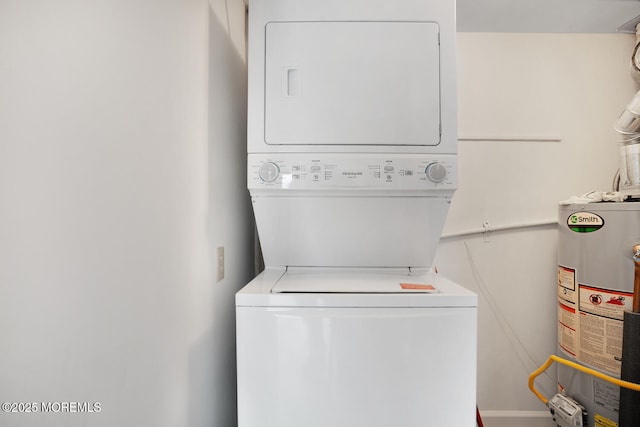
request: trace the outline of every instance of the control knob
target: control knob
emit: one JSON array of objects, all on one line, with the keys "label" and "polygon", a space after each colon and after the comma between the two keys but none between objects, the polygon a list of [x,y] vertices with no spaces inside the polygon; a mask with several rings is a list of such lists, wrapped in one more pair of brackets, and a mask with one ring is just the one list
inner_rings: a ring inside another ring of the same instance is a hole
[{"label": "control knob", "polygon": [[425,173],[428,179],[432,182],[436,183],[440,183],[444,181],[447,177],[447,169],[442,163],[438,162],[431,162],[425,169]]},{"label": "control knob", "polygon": [[266,162],[261,165],[258,173],[260,178],[263,182],[270,183],[276,180],[280,173],[280,168],[276,163],[272,162]]}]

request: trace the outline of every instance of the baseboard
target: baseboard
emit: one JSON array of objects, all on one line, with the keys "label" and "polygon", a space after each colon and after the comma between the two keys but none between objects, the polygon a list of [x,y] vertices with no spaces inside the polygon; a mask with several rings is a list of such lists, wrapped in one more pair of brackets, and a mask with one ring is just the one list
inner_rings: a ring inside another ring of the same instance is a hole
[{"label": "baseboard", "polygon": [[483,421],[485,427],[556,427],[556,424],[552,420],[550,413],[547,411],[481,411],[481,414]]}]

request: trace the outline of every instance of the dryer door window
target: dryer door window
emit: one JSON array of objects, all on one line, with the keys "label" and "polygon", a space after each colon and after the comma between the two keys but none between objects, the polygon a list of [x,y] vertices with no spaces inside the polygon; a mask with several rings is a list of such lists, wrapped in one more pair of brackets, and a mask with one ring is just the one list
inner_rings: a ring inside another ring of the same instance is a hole
[{"label": "dryer door window", "polygon": [[271,22],[266,25],[265,98],[265,143],[276,145],[405,145],[434,146],[440,143],[440,93],[439,26],[432,22]]}]

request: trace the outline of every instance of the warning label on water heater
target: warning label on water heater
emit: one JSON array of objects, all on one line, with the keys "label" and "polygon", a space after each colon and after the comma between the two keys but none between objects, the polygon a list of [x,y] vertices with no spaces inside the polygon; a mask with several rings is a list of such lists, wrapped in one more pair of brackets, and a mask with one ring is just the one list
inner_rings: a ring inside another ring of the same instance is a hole
[{"label": "warning label on water heater", "polygon": [[557,276],[558,317],[558,339],[560,347],[566,352],[575,357],[577,353],[577,330],[578,326],[577,307],[577,303],[576,274],[574,269],[563,266],[558,266]]},{"label": "warning label on water heater", "polygon": [[562,347],[564,351],[575,357],[577,354],[577,317],[575,308],[559,303],[558,306],[558,338],[560,347]]},{"label": "warning label on water heater", "polygon": [[558,344],[565,352],[584,364],[616,376],[620,376],[622,348],[622,332],[624,312],[632,309],[633,293],[614,290],[577,283],[575,269],[564,266],[558,266],[557,294],[558,300]]},{"label": "warning label on water heater", "polygon": [[594,419],[595,427],[618,427],[618,423],[615,422],[601,415],[596,413],[594,416]]},{"label": "warning label on water heater", "polygon": [[625,292],[615,291],[587,286],[580,284],[580,311],[612,319],[623,320],[624,316],[624,311],[632,311],[632,300],[633,294]]},{"label": "warning label on water heater", "polygon": [[578,360],[586,364],[614,375],[620,376],[622,349],[622,334],[624,311],[631,309],[633,297],[631,293],[612,290],[579,284],[579,345]]},{"label": "warning label on water heater", "polygon": [[558,266],[557,277],[558,275],[558,298],[565,301],[567,303],[575,305],[577,302],[577,296],[575,280],[575,270],[567,267],[562,266]]}]

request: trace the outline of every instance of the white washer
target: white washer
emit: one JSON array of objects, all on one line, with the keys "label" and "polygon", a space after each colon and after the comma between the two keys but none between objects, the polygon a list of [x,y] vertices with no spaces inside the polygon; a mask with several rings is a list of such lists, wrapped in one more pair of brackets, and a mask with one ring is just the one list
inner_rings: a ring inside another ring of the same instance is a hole
[{"label": "white washer", "polygon": [[471,292],[431,271],[414,272],[407,269],[289,269],[267,269],[237,294],[238,424],[242,427],[387,427],[391,426],[414,427],[436,426],[475,427],[476,351],[477,296]]}]

